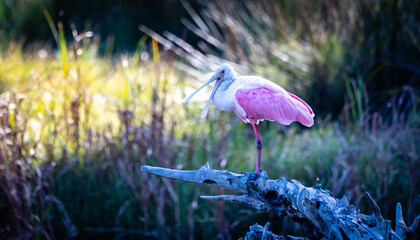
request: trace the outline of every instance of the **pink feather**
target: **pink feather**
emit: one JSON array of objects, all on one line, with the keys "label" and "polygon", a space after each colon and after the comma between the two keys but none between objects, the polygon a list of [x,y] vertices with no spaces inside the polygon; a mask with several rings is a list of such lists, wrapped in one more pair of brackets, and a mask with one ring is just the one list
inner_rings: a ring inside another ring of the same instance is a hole
[{"label": "pink feather", "polygon": [[[280,124],[287,125],[294,121],[298,121],[302,124],[308,127],[312,126],[314,122],[313,119],[314,114],[309,105],[295,95],[282,91],[276,91],[263,87],[258,88],[242,90],[244,89],[238,89],[235,94],[235,98],[239,105],[242,107],[246,114],[245,118],[251,123],[257,123],[261,120],[269,120],[279,122]],[[244,117],[237,113],[237,114],[243,121]]]}]

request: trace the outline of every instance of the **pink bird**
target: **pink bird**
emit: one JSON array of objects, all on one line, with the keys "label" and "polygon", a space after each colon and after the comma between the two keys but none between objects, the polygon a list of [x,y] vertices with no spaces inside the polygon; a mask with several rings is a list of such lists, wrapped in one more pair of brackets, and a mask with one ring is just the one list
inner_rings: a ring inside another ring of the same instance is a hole
[{"label": "pink bird", "polygon": [[222,64],[208,81],[189,96],[184,99],[182,103],[185,104],[189,102],[196,93],[211,82],[216,81],[215,85],[209,99],[202,112],[200,117],[204,119],[207,114],[210,102],[211,100],[216,107],[224,111],[234,111],[241,120],[252,125],[256,136],[257,144],[257,150],[256,171],[257,177],[260,173],[260,164],[262,144],[257,127],[259,121],[267,120],[274,121],[284,125],[288,125],[296,120],[305,126],[310,127],[314,124],[313,116],[315,116],[310,106],[297,96],[288,92],[276,84],[266,79],[256,76],[248,76],[236,77],[235,72],[229,64]]}]

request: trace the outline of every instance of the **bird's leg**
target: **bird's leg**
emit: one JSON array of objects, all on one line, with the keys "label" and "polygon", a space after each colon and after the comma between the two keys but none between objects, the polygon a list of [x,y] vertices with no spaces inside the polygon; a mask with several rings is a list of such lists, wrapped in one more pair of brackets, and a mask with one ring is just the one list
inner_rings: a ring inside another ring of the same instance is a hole
[{"label": "bird's leg", "polygon": [[260,173],[260,166],[261,152],[262,144],[257,127],[257,124],[252,124],[256,137],[257,145],[256,143],[257,149],[257,154],[256,169],[255,173],[256,171],[257,177]]}]

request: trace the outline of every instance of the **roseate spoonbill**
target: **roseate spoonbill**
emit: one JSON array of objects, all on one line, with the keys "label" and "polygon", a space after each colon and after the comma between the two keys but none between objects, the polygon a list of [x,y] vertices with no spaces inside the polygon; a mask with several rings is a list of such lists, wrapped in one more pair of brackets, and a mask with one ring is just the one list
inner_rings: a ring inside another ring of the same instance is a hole
[{"label": "roseate spoonbill", "polygon": [[234,70],[229,64],[222,64],[216,71],[214,75],[202,86],[181,102],[184,104],[188,103],[196,93],[211,82],[216,81],[215,85],[209,99],[200,116],[203,119],[207,114],[210,102],[212,100],[215,106],[224,111],[234,111],[241,120],[252,125],[256,136],[257,144],[256,176],[260,174],[260,164],[262,144],[257,127],[258,121],[266,120],[275,121],[284,125],[288,125],[296,120],[305,126],[310,127],[314,124],[313,116],[315,116],[310,106],[298,97],[288,92],[276,84],[266,79],[256,76],[246,76],[236,77]]}]

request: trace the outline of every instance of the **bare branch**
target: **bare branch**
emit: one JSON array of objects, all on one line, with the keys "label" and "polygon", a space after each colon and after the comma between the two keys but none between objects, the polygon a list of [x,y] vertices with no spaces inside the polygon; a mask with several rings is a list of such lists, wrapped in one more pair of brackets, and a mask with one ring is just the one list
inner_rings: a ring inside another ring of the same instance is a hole
[{"label": "bare branch", "polygon": [[225,201],[231,201],[243,203],[248,205],[251,207],[261,211],[270,211],[270,209],[265,203],[248,196],[244,195],[240,196],[234,195],[220,195],[218,196],[201,196],[202,199],[214,200]]},{"label": "bare branch", "polygon": [[226,171],[217,171],[210,169],[208,163],[202,167],[198,170],[189,171],[183,170],[174,170],[156,167],[146,166],[141,166],[141,171],[147,172],[167,178],[202,184],[215,184],[223,188],[242,193],[247,193],[247,188],[246,184],[247,177],[242,175],[237,174]]},{"label": "bare branch", "polygon": [[[294,221],[300,223],[309,239],[372,239],[397,240],[420,239],[420,215],[410,228],[406,227],[402,217],[401,205],[397,203],[396,227],[397,231],[391,230],[391,221],[383,218],[375,201],[367,194],[368,201],[373,212],[372,216],[361,214],[359,209],[349,203],[349,193],[341,199],[334,198],[329,190],[324,190],[319,187],[306,187],[296,180],[288,181],[282,177],[277,180],[269,180],[267,174],[263,171],[259,177],[254,179],[250,173],[238,174],[227,171],[213,170],[207,164],[197,170],[175,170],[156,167],[142,166],[141,170],[150,173],[168,178],[203,184],[212,184],[246,195],[238,196],[231,195],[213,196],[203,196],[204,199],[210,199],[241,202],[262,211],[270,211],[281,217],[288,216]],[[295,239],[290,236],[285,237],[278,236],[272,239]]]},{"label": "bare branch", "polygon": [[396,210],[396,234],[401,238],[399,239],[403,239],[404,237],[405,232],[407,232],[407,227],[405,224],[402,213],[402,208],[400,203],[397,203]]}]

